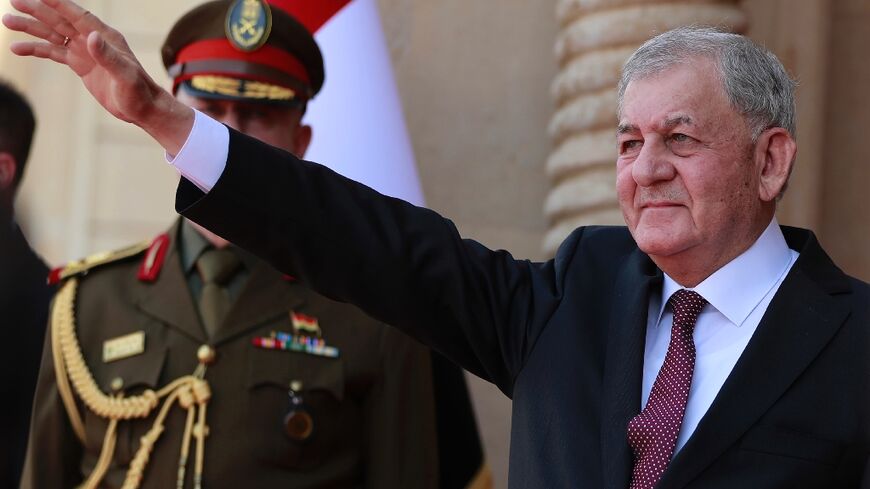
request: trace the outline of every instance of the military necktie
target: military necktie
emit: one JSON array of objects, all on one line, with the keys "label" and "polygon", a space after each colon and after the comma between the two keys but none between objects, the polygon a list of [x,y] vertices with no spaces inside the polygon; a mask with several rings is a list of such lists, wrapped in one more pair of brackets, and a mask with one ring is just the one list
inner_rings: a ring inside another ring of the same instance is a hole
[{"label": "military necktie", "polygon": [[651,489],[655,487],[671,460],[684,416],[693,374],[696,354],[693,336],[696,319],[707,301],[694,291],[680,289],[668,300],[674,314],[670,340],[664,362],[654,382],[646,407],[628,423],[628,438],[635,455],[635,461],[630,489]]},{"label": "military necktie", "polygon": [[231,250],[227,248],[219,249],[210,248],[202,253],[196,263],[196,268],[202,279],[203,285],[199,302],[199,307],[202,320],[209,338],[214,337],[221,322],[228,312],[231,306],[231,301],[226,286],[240,268],[241,262],[238,256]]}]

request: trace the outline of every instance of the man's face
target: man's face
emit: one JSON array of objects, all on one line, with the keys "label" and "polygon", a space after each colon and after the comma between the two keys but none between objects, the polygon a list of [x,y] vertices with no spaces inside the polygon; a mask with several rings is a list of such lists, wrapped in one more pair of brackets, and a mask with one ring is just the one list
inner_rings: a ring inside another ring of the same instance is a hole
[{"label": "man's face", "polygon": [[753,157],[753,145],[745,119],[730,106],[713,61],[699,59],[667,70],[660,74],[630,82],[626,89],[618,129],[617,192],[624,218],[639,247],[659,263],[659,259],[689,258],[684,266],[697,268],[699,260],[722,265],[748,248],[757,237],[757,223],[764,212],[759,194],[759,177]]},{"label": "man's face", "polygon": [[306,151],[311,139],[311,128],[301,123],[301,110],[284,106],[237,101],[201,98],[192,95],[180,88],[175,97],[183,103],[204,113],[216,120],[245,134],[271,145],[285,150],[301,158]]}]

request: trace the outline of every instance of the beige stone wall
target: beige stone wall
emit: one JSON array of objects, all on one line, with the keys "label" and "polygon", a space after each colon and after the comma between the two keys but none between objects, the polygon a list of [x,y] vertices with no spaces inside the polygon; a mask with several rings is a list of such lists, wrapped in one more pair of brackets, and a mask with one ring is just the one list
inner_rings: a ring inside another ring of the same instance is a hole
[{"label": "beige stone wall", "polygon": [[821,162],[824,178],[820,231],[822,241],[836,261],[845,269],[870,282],[870,200],[867,195],[870,184],[870,167],[866,142],[870,133],[870,102],[867,95],[870,84],[870,65],[867,61],[867,48],[870,44],[870,2],[863,0],[843,0],[832,3],[830,52],[833,61],[829,65],[827,91],[828,104],[825,116],[825,139]]},{"label": "beige stone wall", "polygon": [[540,258],[539,237],[544,227],[539,214],[547,186],[540,170],[549,146],[544,133],[551,109],[546,90],[555,72],[555,64],[550,54],[556,27],[552,21],[553,1],[529,2],[520,0],[471,2],[460,0],[429,2],[421,0],[381,0],[380,5],[392,53],[396,74],[428,204],[456,222],[465,234],[492,246],[505,247],[519,256]]}]

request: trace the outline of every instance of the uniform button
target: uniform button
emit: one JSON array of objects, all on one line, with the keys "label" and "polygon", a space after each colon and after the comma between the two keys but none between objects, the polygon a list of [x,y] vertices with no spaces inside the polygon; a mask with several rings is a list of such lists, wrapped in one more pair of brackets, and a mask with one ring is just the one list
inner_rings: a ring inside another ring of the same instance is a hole
[{"label": "uniform button", "polygon": [[216,351],[211,346],[207,345],[203,345],[199,347],[197,353],[197,357],[200,363],[207,365],[214,363],[216,359]]},{"label": "uniform button", "polygon": [[296,393],[300,393],[303,389],[303,385],[302,381],[298,380],[294,380],[290,382],[290,389]]},{"label": "uniform button", "polygon": [[285,417],[284,422],[286,435],[292,440],[303,441],[309,438],[313,431],[313,420],[309,413],[303,410],[291,410]]},{"label": "uniform button", "polygon": [[117,393],[121,391],[123,389],[124,385],[124,380],[120,377],[116,377],[111,380],[110,384],[110,388],[113,392]]}]

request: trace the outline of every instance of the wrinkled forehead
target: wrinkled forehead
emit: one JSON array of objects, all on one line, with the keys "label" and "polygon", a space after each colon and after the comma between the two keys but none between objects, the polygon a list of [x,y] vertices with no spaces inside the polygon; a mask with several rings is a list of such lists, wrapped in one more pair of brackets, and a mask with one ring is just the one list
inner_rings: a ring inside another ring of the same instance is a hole
[{"label": "wrinkled forehead", "polygon": [[617,86],[617,96],[620,107],[627,87],[633,82],[658,77],[673,71],[689,68],[700,73],[708,73],[718,76],[724,81],[721,76],[721,61],[719,57],[712,54],[670,53],[667,56],[663,55],[646,59],[642,62],[635,61],[633,56],[623,67]]},{"label": "wrinkled forehead", "polygon": [[718,69],[712,61],[701,59],[690,63],[679,63],[657,73],[634,78],[625,87],[618,114],[619,125],[673,125],[679,123],[701,124],[707,120],[736,114],[727,98]]}]

